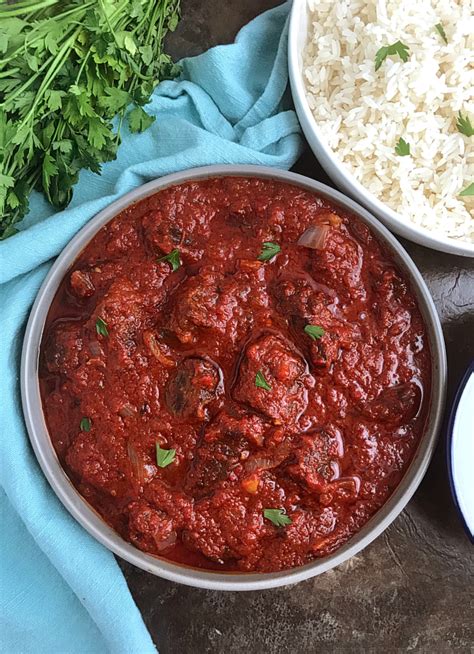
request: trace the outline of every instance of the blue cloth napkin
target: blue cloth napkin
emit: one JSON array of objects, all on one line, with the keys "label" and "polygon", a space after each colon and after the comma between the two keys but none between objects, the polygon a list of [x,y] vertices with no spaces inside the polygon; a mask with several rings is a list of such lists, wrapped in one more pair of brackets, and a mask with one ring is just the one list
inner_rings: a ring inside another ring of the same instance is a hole
[{"label": "blue cloth napkin", "polygon": [[69,515],[46,483],[30,446],[22,418],[18,375],[23,333],[31,304],[53,260],[74,234],[97,212],[123,194],[152,179],[179,170],[207,164],[226,163],[260,164],[288,168],[296,161],[302,147],[296,115],[289,108],[286,50],[288,3],[260,15],[240,32],[234,44],[215,47],[201,56],[184,60],[181,79],[160,84],[146,110],[158,117],[152,127],[140,135],[131,135],[125,127],[117,160],[104,166],[101,176],[83,171],[71,204],[66,210],[55,214],[41,195],[35,193],[21,232],[0,244],[1,343],[0,356],[2,387],[1,414],[1,534],[2,556],[0,584],[1,617],[0,649],[6,654],[91,654],[108,652],[138,654],[156,651],[113,555],[91,538]]}]

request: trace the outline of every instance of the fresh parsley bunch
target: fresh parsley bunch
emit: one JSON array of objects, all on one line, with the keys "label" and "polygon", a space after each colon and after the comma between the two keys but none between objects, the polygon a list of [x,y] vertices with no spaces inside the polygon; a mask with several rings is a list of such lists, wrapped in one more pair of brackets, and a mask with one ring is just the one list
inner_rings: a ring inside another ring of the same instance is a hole
[{"label": "fresh parsley bunch", "polygon": [[[143,131],[155,120],[143,109],[157,83],[178,73],[178,69],[163,49],[163,40],[168,30],[174,30],[179,20],[179,0],[20,0],[0,5],[0,239],[16,233],[15,225],[27,212],[32,189],[42,191],[53,206],[62,209],[71,201],[74,186],[82,167],[100,173],[102,163],[115,159],[120,140],[120,127],[126,115],[131,132]],[[111,120],[118,115],[118,129],[114,130]]]}]

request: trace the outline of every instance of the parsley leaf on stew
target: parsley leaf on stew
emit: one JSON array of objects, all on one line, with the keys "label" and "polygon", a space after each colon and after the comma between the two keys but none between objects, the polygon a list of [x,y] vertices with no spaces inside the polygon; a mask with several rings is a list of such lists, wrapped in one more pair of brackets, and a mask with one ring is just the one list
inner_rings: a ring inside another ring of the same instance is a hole
[{"label": "parsley leaf on stew", "polygon": [[91,422],[89,418],[87,417],[83,417],[80,422],[80,430],[83,432],[89,432],[91,428]]},{"label": "parsley leaf on stew", "polygon": [[448,42],[447,37],[443,26],[442,23],[439,23],[435,25],[435,28],[443,40],[447,45]]},{"label": "parsley leaf on stew", "polygon": [[175,249],[166,255],[158,259],[158,262],[168,262],[171,266],[173,273],[181,266],[180,254],[178,249]]},{"label": "parsley leaf on stew", "polygon": [[279,508],[280,509],[264,509],[263,513],[265,518],[269,520],[277,527],[282,527],[291,524],[292,520],[286,515],[283,509]]},{"label": "parsley leaf on stew", "polygon": [[176,449],[171,449],[167,450],[160,447],[159,443],[156,443],[156,460],[158,467],[163,468],[167,467],[169,465],[174,461],[176,453]]},{"label": "parsley leaf on stew", "polygon": [[465,188],[459,194],[460,197],[474,196],[474,182],[470,184]]},{"label": "parsley leaf on stew", "polygon": [[262,372],[259,370],[256,375],[255,380],[255,386],[261,388],[268,391],[271,390],[271,387],[267,382]]},{"label": "parsley leaf on stew", "polygon": [[409,48],[399,40],[394,43],[388,46],[384,46],[380,48],[377,52],[375,56],[375,71],[377,71],[388,56],[398,55],[403,62],[407,62],[409,55]]},{"label": "parsley leaf on stew", "polygon": [[472,125],[468,116],[463,117],[460,111],[457,119],[456,126],[458,131],[466,136],[470,137],[474,135],[474,128]]},{"label": "parsley leaf on stew", "polygon": [[107,323],[100,317],[99,316],[96,320],[96,330],[99,335],[101,335],[105,337],[109,335],[109,333],[107,327]]},{"label": "parsley leaf on stew", "polygon": [[325,332],[324,328],[322,326],[307,324],[304,329],[304,332],[308,335],[314,340],[318,339],[324,336]]},{"label": "parsley leaf on stew", "polygon": [[401,136],[395,147],[395,151],[397,155],[401,156],[405,156],[410,155],[410,144],[405,141]]},{"label": "parsley leaf on stew", "polygon": [[281,251],[281,247],[277,244],[270,242],[263,242],[262,246],[262,250],[259,256],[258,255],[258,260],[263,261],[270,261],[274,257]]}]

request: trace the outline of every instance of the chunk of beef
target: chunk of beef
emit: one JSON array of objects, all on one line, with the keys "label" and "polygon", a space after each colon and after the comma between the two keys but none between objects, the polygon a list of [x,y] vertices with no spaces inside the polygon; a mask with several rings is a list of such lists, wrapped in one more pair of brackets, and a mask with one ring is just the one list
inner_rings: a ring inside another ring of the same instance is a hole
[{"label": "chunk of beef", "polygon": [[78,323],[67,323],[60,321],[50,332],[47,336],[44,351],[44,362],[49,373],[58,373],[67,375],[79,367],[81,360],[81,353],[83,349],[82,325]]},{"label": "chunk of beef", "polygon": [[363,300],[366,296],[366,290],[362,274],[364,257],[363,250],[359,243],[348,233],[347,229],[331,230],[323,249],[316,254],[311,260],[311,273],[313,278],[321,281],[331,287],[333,283],[339,290],[339,294],[347,300]]},{"label": "chunk of beef", "polygon": [[210,442],[227,438],[231,440],[238,441],[245,439],[250,443],[257,446],[262,446],[264,441],[264,434],[268,430],[269,426],[261,416],[241,410],[236,410],[233,415],[223,412],[218,415],[214,421],[207,426],[204,437],[205,441]]},{"label": "chunk of beef", "polygon": [[190,492],[196,497],[201,497],[211,494],[219,483],[225,479],[243,462],[247,463],[250,459],[250,448],[263,445],[264,433],[268,426],[262,418],[254,414],[242,411],[232,415],[222,412],[206,427],[202,444],[198,449],[188,476],[187,485]]},{"label": "chunk of beef", "polygon": [[409,382],[385,388],[379,394],[376,398],[361,405],[360,409],[363,415],[372,420],[396,425],[408,422],[416,416],[419,410],[422,399],[422,393],[420,387],[413,382]]},{"label": "chunk of beef", "polygon": [[195,504],[195,510],[192,524],[183,534],[183,539],[187,546],[200,552],[212,560],[221,562],[249,556],[257,558],[262,555],[264,539],[268,534],[268,527],[264,523],[262,509],[257,500],[246,494],[241,494],[237,489],[222,489],[209,498],[204,498]]},{"label": "chunk of beef", "polygon": [[336,300],[336,295],[334,290],[327,286],[317,282],[308,273],[290,274],[285,273],[281,276],[273,287],[273,293],[282,312],[292,318],[296,318],[309,323],[314,316],[318,316],[319,322],[325,322],[332,321],[334,310],[333,306]]},{"label": "chunk of beef", "polygon": [[233,311],[237,304],[236,298],[223,288],[224,278],[217,273],[209,271],[188,279],[179,291],[179,296],[174,304],[170,322],[170,328],[183,343],[192,342],[196,339],[196,328],[211,329],[224,334],[228,322],[232,317]]},{"label": "chunk of beef", "polygon": [[303,435],[300,439],[300,443],[294,452],[296,462],[288,467],[288,472],[301,480],[312,490],[323,492],[326,488],[328,483],[338,478],[340,474],[340,460],[344,453],[343,437],[341,431],[335,427],[328,427]]},{"label": "chunk of beef", "polygon": [[96,322],[99,317],[107,324],[108,337],[98,336],[98,340],[107,345],[108,357],[109,362],[113,360],[114,366],[126,368],[132,365],[132,356],[141,340],[141,332],[151,309],[149,305],[149,297],[135,288],[127,278],[119,278],[114,280],[93,311],[87,324],[88,329],[95,334],[96,330]]},{"label": "chunk of beef", "polygon": [[117,440],[106,450],[97,443],[94,428],[89,432],[84,432],[79,434],[70,448],[66,456],[66,462],[79,477],[81,481],[89,484],[99,490],[115,497],[124,495],[130,492],[131,486],[124,464],[128,459],[123,444]]},{"label": "chunk of beef", "polygon": [[196,418],[202,420],[207,419],[209,413],[208,406],[218,401],[224,390],[222,374],[217,365],[208,360],[195,357],[191,357],[184,360],[171,375],[165,390],[165,396],[168,407],[173,414],[181,418]]},{"label": "chunk of beef", "polygon": [[136,546],[145,551],[154,552],[161,552],[171,547],[175,544],[177,537],[177,533],[174,527],[173,520],[163,512],[155,509],[147,502],[143,500],[139,500],[128,505],[129,517],[129,533],[130,539]]},{"label": "chunk of beef", "polygon": [[218,338],[224,334],[228,341],[235,342],[244,337],[252,324],[254,312],[268,306],[268,299],[263,276],[264,272],[259,265],[256,269],[245,268],[232,275],[225,275],[210,268],[203,268],[198,275],[189,278],[179,289],[173,301],[173,306],[169,323],[169,329],[174,332],[182,343],[192,343],[197,341],[202,330],[213,332]]},{"label": "chunk of beef", "polygon": [[[208,194],[196,185],[190,184],[188,186],[172,187],[160,194],[160,203],[143,216],[142,223],[146,240],[156,252],[168,253],[177,247],[187,260],[198,261],[202,255],[202,249],[197,245],[209,236],[211,223],[216,211],[215,206]],[[193,211],[189,211],[188,195],[192,197]]]},{"label": "chunk of beef", "polygon": [[[234,391],[234,398],[238,401],[247,403],[255,409],[268,416],[278,423],[283,423],[287,426],[293,425],[305,410],[308,403],[308,389],[314,385],[314,379],[309,375],[306,362],[288,340],[279,335],[270,334],[262,336],[247,347],[245,354],[240,367],[238,381]],[[271,389],[256,387],[256,379],[259,372]]]},{"label": "chunk of beef", "polygon": [[329,370],[332,364],[338,359],[341,349],[349,348],[356,341],[360,339],[360,331],[356,325],[347,324],[343,325],[339,324],[334,324],[326,329],[324,335],[320,338],[312,340],[310,346],[310,359],[314,368],[318,371],[324,371]]},{"label": "chunk of beef", "polygon": [[205,442],[202,446],[198,448],[191,468],[188,475],[186,486],[188,491],[193,497],[200,498],[210,495],[214,492],[217,485],[222,481],[227,478],[230,473],[239,463],[245,448],[245,441],[233,442],[229,437],[224,440],[209,443]]},{"label": "chunk of beef", "polygon": [[289,317],[295,329],[301,331],[307,324],[316,324],[324,327],[325,335],[321,338],[311,341],[309,347],[309,357],[318,373],[328,370],[333,362],[337,359],[341,347],[345,347],[354,341],[360,339],[360,329],[358,325],[347,322],[333,289],[323,284],[316,282],[305,272],[298,276],[292,275],[282,275],[274,287],[273,292],[281,311]]},{"label": "chunk of beef", "polygon": [[[258,562],[258,570],[262,572],[287,569],[303,565],[314,558],[314,552],[321,548],[322,543],[335,536],[337,527],[337,513],[330,507],[310,511],[298,510],[292,514],[292,523],[286,527],[282,537],[273,539],[266,544],[261,557]],[[238,562],[241,569],[248,569],[247,563],[244,559]]]}]

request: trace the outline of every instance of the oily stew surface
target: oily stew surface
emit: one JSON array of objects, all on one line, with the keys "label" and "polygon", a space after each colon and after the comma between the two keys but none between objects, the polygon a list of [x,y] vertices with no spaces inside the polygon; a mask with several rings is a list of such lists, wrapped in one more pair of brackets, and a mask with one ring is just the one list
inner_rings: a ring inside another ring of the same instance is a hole
[{"label": "oily stew surface", "polygon": [[[79,491],[122,536],[143,550],[176,561],[213,570],[274,571],[298,566],[334,551],[352,536],[389,497],[409,464],[423,431],[429,398],[430,358],[425,327],[410,289],[389,255],[360,220],[306,191],[276,181],[226,177],[188,183],[164,190],[122,212],[96,235],[62,282],[49,313],[42,344],[40,379],[47,423],[57,455]],[[297,243],[307,229],[304,240],[318,250]]]}]

